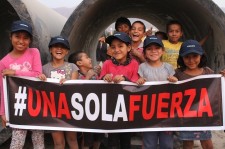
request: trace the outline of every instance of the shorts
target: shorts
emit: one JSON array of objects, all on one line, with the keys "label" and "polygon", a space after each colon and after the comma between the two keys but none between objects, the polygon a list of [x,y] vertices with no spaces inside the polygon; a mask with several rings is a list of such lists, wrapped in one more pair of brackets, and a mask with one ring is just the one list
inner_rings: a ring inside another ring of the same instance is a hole
[{"label": "shorts", "polygon": [[211,131],[181,131],[179,132],[178,133],[179,139],[182,140],[208,140],[212,138]]}]

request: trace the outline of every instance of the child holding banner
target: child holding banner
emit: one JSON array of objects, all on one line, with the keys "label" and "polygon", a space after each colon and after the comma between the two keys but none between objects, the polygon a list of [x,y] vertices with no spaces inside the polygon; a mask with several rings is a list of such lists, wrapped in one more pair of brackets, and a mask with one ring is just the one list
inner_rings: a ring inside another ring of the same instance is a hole
[{"label": "child holding banner", "polygon": [[[78,51],[76,52],[71,54],[68,59],[68,62],[73,63],[77,65],[79,69],[79,75],[78,79],[85,80],[97,80],[98,78],[98,70],[97,71],[93,69],[93,65],[90,57],[83,51]],[[100,147],[101,140],[103,139],[104,135],[103,133],[94,133],[84,132],[83,135],[82,145],[82,149],[87,149],[91,148],[95,149],[99,149]],[[101,69],[99,65],[99,68],[95,67],[96,69]]]},{"label": "child holding banner", "polygon": [[[32,41],[32,29],[31,25],[24,21],[15,21],[12,23],[11,30],[10,41],[11,39],[12,48],[8,54],[0,61],[0,64],[1,78],[5,76],[23,76],[36,77],[42,72],[41,67],[41,60],[39,50],[36,48],[29,48],[30,45]],[[28,130],[23,129],[19,129],[13,128],[12,131],[12,138],[10,146],[10,149],[22,149],[24,145],[26,137],[27,131]],[[40,130],[32,130],[32,137],[33,147],[36,149],[43,149],[45,148],[44,143],[44,131]],[[1,89],[1,102],[0,113],[3,123],[3,128],[5,125],[6,121],[5,117],[4,104],[4,97],[2,79],[0,79]]]},{"label": "child holding banner", "polygon": [[[129,53],[131,49],[131,40],[129,36],[125,33],[121,32],[118,32],[113,35],[108,37],[107,37],[106,41],[110,46],[112,50],[112,59],[108,60],[106,60],[103,64],[102,70],[100,76],[100,78],[108,82],[111,82],[118,83],[122,81],[129,81],[136,82],[138,79],[138,65],[139,65],[137,61],[129,57]],[[108,144],[109,148],[116,148],[120,146],[121,149],[130,149],[131,147],[131,142],[130,144],[131,138],[131,133],[109,133],[108,136]]]},{"label": "child holding banner", "polygon": [[[144,52],[143,50],[146,60],[147,61],[141,64],[140,64],[138,72],[140,76],[140,77],[136,83],[139,85],[143,84],[147,81],[164,81],[168,80],[171,82],[176,82],[177,78],[173,76],[175,73],[173,66],[168,63],[163,62],[162,63],[161,58],[165,50],[164,51],[164,46],[161,39],[153,35],[154,36],[147,36],[145,40],[144,41]],[[160,131],[158,132],[144,132],[143,135],[143,148],[146,149],[156,149],[158,145],[158,141],[160,149],[167,149],[165,148],[172,149],[173,147],[173,132],[166,132]]]},{"label": "child holding banner", "polygon": [[[183,43],[179,52],[179,56],[177,61],[178,67],[174,76],[176,76],[179,80],[183,80],[191,78],[196,76],[203,75],[212,74],[213,72],[210,68],[206,67],[207,61],[206,55],[205,54],[202,48],[198,42],[194,40],[187,40],[187,41]],[[183,148],[185,149],[189,149],[193,148],[194,142],[194,140],[200,140],[202,148],[207,149],[212,149],[213,145],[211,139],[212,136],[210,131],[182,131],[180,132],[179,133],[179,139],[184,141],[183,142]]]},{"label": "child holding banner", "polygon": [[[52,61],[43,66],[43,74],[39,75],[39,78],[44,81],[46,80],[46,76],[48,78],[52,78],[59,79],[60,83],[64,83],[66,80],[77,79],[78,77],[78,68],[75,64],[71,63],[65,62],[65,56],[69,53],[70,47],[68,40],[61,36],[58,36],[51,38],[49,45],[49,49],[52,56]],[[53,131],[52,134],[53,139],[54,143],[54,148],[60,149],[64,149],[65,147],[65,137],[68,143],[70,149],[78,149],[77,137],[77,133],[75,132],[71,132],[69,131],[65,132],[65,136],[63,131]]]}]

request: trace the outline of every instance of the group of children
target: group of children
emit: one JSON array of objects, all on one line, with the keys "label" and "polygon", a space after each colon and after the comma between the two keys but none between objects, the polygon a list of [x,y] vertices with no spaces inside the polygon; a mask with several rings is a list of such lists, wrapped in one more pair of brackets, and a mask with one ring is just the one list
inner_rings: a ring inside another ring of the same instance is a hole
[{"label": "group of children", "polygon": [[[139,21],[135,21],[132,25],[124,18],[122,18],[123,21],[116,23],[116,33],[106,38],[105,42],[110,45],[110,59],[106,60],[101,68],[99,67],[94,70],[91,59],[84,51],[77,51],[69,56],[67,63],[64,58],[68,55],[70,48],[68,40],[61,36],[52,37],[49,43],[49,51],[52,57],[51,61],[43,66],[41,64],[40,52],[35,48],[29,48],[32,41],[32,28],[26,21],[16,21],[12,23],[11,33],[10,37],[12,45],[12,49],[0,62],[0,68],[2,77],[7,76],[24,76],[37,77],[44,81],[48,78],[57,78],[61,84],[68,80],[82,79],[91,80],[100,79],[109,82],[119,83],[122,81],[130,81],[141,85],[148,81],[167,81],[174,82],[186,79],[200,75],[210,74],[214,72],[210,68],[206,67],[207,60],[205,54],[199,42],[192,40],[188,40],[183,43],[179,41],[183,33],[181,24],[176,21],[171,21],[167,26],[167,30],[168,40],[162,40],[161,37],[154,35],[148,36],[142,41],[145,36],[145,26],[143,22]],[[173,149],[173,132],[159,131],[161,132],[143,132],[143,149],[156,149],[159,143],[160,149]],[[183,148],[188,149],[193,147],[193,140],[201,140],[202,147],[205,149],[213,149],[210,131],[183,131],[179,133],[179,137],[183,142]],[[51,131],[55,149],[64,149],[66,140],[70,149],[78,149],[77,136],[77,132]],[[108,144],[109,148],[116,149],[116,148],[127,149],[131,148],[131,133],[108,133]],[[91,147],[94,149],[98,149],[104,134],[100,133],[83,133],[82,145],[82,149],[87,149]],[[27,130],[13,128],[12,139],[10,146],[11,149],[22,149],[24,145],[26,136]],[[33,147],[36,149],[44,149],[44,131],[40,130],[32,130],[32,135]],[[2,83],[2,79],[0,79],[1,87],[1,104],[0,113],[4,127],[6,120],[4,110],[4,99]]]}]

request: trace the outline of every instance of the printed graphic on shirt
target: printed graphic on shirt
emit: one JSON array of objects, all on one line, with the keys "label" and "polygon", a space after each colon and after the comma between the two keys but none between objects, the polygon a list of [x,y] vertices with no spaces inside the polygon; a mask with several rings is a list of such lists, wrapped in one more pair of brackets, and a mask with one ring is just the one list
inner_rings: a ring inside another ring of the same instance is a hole
[{"label": "printed graphic on shirt", "polygon": [[14,70],[18,70],[26,72],[31,70],[31,64],[27,61],[26,61],[22,64],[18,64],[16,63],[10,64],[10,69]]},{"label": "printed graphic on shirt", "polygon": [[58,79],[66,78],[66,74],[65,70],[59,70],[61,69],[57,70],[52,70],[51,73],[51,78]]},{"label": "printed graphic on shirt", "polygon": [[177,67],[177,61],[179,54],[179,50],[170,49],[166,49],[166,53],[164,53],[164,55],[162,57],[164,62],[166,62],[172,65],[174,69],[175,68]]}]

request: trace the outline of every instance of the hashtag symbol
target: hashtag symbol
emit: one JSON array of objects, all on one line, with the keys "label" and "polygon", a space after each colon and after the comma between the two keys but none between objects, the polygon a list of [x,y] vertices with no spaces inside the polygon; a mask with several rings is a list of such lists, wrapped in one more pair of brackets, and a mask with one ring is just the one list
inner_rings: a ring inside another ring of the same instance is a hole
[{"label": "hashtag symbol", "polygon": [[15,95],[16,103],[14,104],[15,114],[13,115],[18,116],[18,112],[20,117],[21,116],[22,116],[24,108],[25,110],[26,108],[25,100],[27,99],[26,86],[25,88],[24,86],[22,91],[22,86],[19,86],[19,89],[17,93],[15,93]]}]

